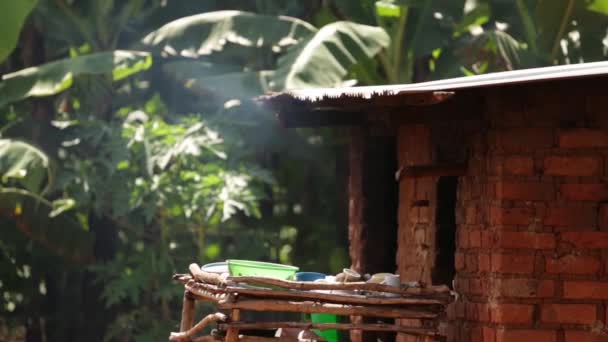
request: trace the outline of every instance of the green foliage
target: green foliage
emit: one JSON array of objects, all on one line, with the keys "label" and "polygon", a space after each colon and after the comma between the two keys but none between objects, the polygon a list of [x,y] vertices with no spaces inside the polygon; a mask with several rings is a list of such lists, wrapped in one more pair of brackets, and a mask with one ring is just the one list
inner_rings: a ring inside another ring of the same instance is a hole
[{"label": "green foliage", "polygon": [[145,52],[123,51],[118,50],[113,52],[98,53],[51,62],[40,66],[32,67],[4,75],[0,84],[0,108],[10,103],[30,97],[43,97],[57,94],[71,87],[75,76],[103,74],[111,74],[113,80],[120,80],[140,71],[148,69],[152,63],[151,56]]},{"label": "green foliage", "polygon": [[26,190],[35,193],[39,193],[44,192],[44,183],[52,179],[48,157],[39,149],[29,144],[20,141],[16,141],[8,139],[0,139],[0,174],[2,178],[2,183],[6,184],[15,181]]},{"label": "green foliage", "polygon": [[[604,10],[606,1],[573,1],[518,0],[514,2],[497,0],[477,1],[443,1],[439,0],[405,1],[373,1],[348,2],[338,1],[340,14],[365,23],[376,23],[388,32],[393,42],[385,53],[381,53],[378,64],[368,63],[364,69],[360,65],[352,71],[354,77],[370,84],[386,80],[391,83],[404,83],[496,71],[556,64],[602,60],[607,55],[604,46],[608,16]],[[371,15],[370,7],[375,4],[375,17]],[[423,64],[428,64],[428,69],[422,68]]]},{"label": "green foliage", "polygon": [[[328,25],[319,30],[299,19],[258,15],[239,11],[213,12],[173,21],[130,45],[147,51],[95,51],[117,32],[96,32],[85,26],[88,9],[44,2],[39,13],[56,13],[80,27],[81,42],[64,47],[71,57],[7,74],[0,86],[4,107],[11,110],[2,120],[7,143],[12,142],[12,153],[6,152],[1,169],[10,188],[3,188],[3,213],[13,240],[4,238],[0,241],[22,246],[33,243],[42,255],[50,255],[62,269],[62,277],[81,279],[85,287],[103,285],[95,300],[109,311],[121,311],[115,319],[101,321],[107,328],[106,339],[127,335],[137,340],[157,339],[159,330],[165,335],[182,291],[167,280],[191,261],[208,262],[234,257],[293,263],[296,254],[308,256],[305,245],[331,250],[335,258],[299,262],[304,267],[321,270],[346,266],[345,252],[326,237],[330,234],[343,241],[345,235],[324,221],[335,213],[318,210],[333,207],[326,202],[303,203],[303,189],[311,185],[310,174],[321,174],[314,197],[325,196],[323,190],[331,186],[331,153],[295,132],[279,132],[275,118],[246,99],[272,89],[281,90],[289,84],[331,86],[341,83],[349,67],[363,58],[371,58],[389,43],[382,29],[343,22]],[[6,289],[29,298],[60,297],[79,286],[56,279],[50,284],[51,294],[23,287],[21,279],[9,283]],[[40,272],[35,281],[45,277],[40,260],[17,256],[20,250],[1,247],[9,264],[15,259],[15,267],[31,267]],[[48,103],[46,118],[28,116],[28,110],[42,103]],[[35,302],[10,302],[14,311],[35,312]],[[186,111],[182,101],[172,101],[163,90],[168,86],[179,99],[196,96]],[[57,322],[48,335],[65,337],[67,323]],[[16,138],[27,138],[44,147],[44,151],[12,141]],[[97,9],[101,16],[111,16],[116,8],[112,3]],[[325,63],[332,68],[309,73],[311,63]],[[79,309],[77,301],[62,307],[68,317]],[[315,228],[308,241],[300,231]],[[87,264],[86,269],[70,268],[76,264]],[[41,102],[33,98],[52,98],[53,102]],[[165,327],[151,332],[149,325]],[[256,75],[269,75],[263,83]],[[90,283],[88,274],[94,274],[96,282]],[[278,164],[269,163],[271,153]],[[318,49],[304,58],[299,55]]]},{"label": "green foliage", "polygon": [[605,58],[605,54],[602,50],[602,40],[605,35],[608,22],[608,14],[600,9],[607,3],[603,0],[593,1],[578,1],[570,0],[548,1],[543,0],[531,1],[517,0],[514,12],[513,8],[507,8],[496,1],[489,1],[495,16],[505,17],[514,16],[517,20],[509,30],[514,32],[514,38],[527,44],[527,51],[535,58],[526,65],[531,66],[571,63],[600,60]]},{"label": "green foliage", "polygon": [[[54,255],[59,256],[71,263],[83,264],[89,262],[92,258],[91,250],[93,238],[83,230],[80,224],[73,215],[53,213],[54,208],[52,203],[32,193],[21,189],[0,187],[0,212],[11,217],[14,224],[23,234],[34,242],[36,247]],[[9,225],[2,229],[15,229]],[[11,240],[3,242],[7,243]]]},{"label": "green foliage", "polygon": [[222,61],[245,66],[256,65],[255,61],[248,60],[253,56],[264,56],[268,58],[286,48],[297,43],[317,30],[313,26],[297,18],[269,16],[239,11],[218,11],[185,17],[169,23],[149,34],[141,41],[145,46],[153,48],[153,52],[160,54],[162,52],[170,56],[181,56],[191,58],[196,58],[209,55],[217,55],[215,61]]},{"label": "green foliage", "polygon": [[10,54],[16,46],[21,29],[26,19],[35,6],[36,6],[37,0],[22,0],[18,1],[4,1],[0,3],[0,32],[2,32],[2,38],[0,41],[0,63],[4,61]]},{"label": "green foliage", "polygon": [[341,21],[326,25],[315,34],[300,44],[293,47],[283,56],[279,57],[277,69],[272,78],[271,85],[273,90],[315,87],[333,87],[341,85],[350,68],[361,60],[365,60],[374,57],[383,49],[389,47],[390,39],[386,32],[381,28]]},{"label": "green foliage", "polygon": [[68,199],[61,199],[51,202],[38,195],[47,191],[52,185],[53,178],[47,155],[37,148],[24,142],[7,139],[0,139],[0,173],[2,177],[0,183],[0,212],[13,218],[15,227],[29,238],[36,242],[37,248],[46,250],[55,255],[60,256],[71,262],[83,263],[91,259],[92,237],[83,231],[79,223],[72,215],[62,214],[74,204]]},{"label": "green foliage", "polygon": [[[307,87],[332,87],[357,82],[361,84],[403,83],[543,65],[604,59],[608,1],[474,0],[337,0],[320,4],[296,1],[163,1],[159,0],[93,1],[39,0],[27,28],[40,36],[44,44],[24,35],[24,46],[37,48],[34,59],[24,57],[26,52],[12,53],[1,66],[6,73],[0,86],[0,222],[3,232],[0,238],[0,313],[16,324],[44,319],[46,340],[125,340],[148,341],[164,339],[168,331],[176,329],[183,290],[169,281],[172,273],[183,272],[190,262],[205,263],[234,257],[296,264],[306,271],[336,272],[349,264],[347,250],[346,147],[339,133],[328,129],[283,130],[273,116],[249,99],[265,92]],[[14,48],[17,35],[29,9],[1,22],[11,28],[1,31],[0,62]],[[30,60],[46,60],[42,65],[30,65]],[[34,4],[30,1],[1,7]]]},{"label": "green foliage", "polygon": [[179,80],[184,86],[197,94],[211,92],[227,99],[237,97],[246,99],[265,92],[307,87],[331,87],[340,85],[351,67],[360,61],[372,58],[389,45],[390,40],[384,29],[347,22],[336,22],[327,25],[318,30],[311,25],[295,18],[268,16],[236,11],[222,11],[196,15],[176,20],[147,35],[143,40],[143,44],[156,54],[160,54],[170,59],[176,56],[187,57],[185,59],[163,63],[163,70],[169,77]]}]

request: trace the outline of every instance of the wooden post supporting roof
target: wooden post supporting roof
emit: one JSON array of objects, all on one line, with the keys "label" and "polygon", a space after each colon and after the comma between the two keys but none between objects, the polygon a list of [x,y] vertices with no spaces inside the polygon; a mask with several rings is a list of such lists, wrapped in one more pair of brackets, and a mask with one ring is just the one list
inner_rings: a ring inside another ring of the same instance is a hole
[{"label": "wooden post supporting roof", "polygon": [[[376,134],[384,130],[367,126],[351,127],[349,193],[349,229],[350,253],[352,268],[362,273],[392,272],[396,270],[397,214],[398,189],[394,180],[394,172],[397,166],[394,134]],[[380,334],[392,334],[390,333],[359,332],[351,334],[352,341],[376,341]]]}]

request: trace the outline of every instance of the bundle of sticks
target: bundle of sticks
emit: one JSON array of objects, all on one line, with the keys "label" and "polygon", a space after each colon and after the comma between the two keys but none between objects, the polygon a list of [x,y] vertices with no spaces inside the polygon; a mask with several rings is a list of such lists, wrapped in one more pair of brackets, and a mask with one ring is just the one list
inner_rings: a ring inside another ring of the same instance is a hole
[{"label": "bundle of sticks", "polygon": [[[423,336],[431,340],[442,337],[441,324],[445,316],[445,308],[454,298],[448,286],[409,287],[394,287],[381,284],[361,282],[335,283],[302,282],[260,277],[230,276],[204,272],[195,263],[189,266],[190,274],[177,274],[173,278],[185,286],[180,332],[171,333],[170,341],[201,341],[222,340],[228,342],[244,341],[261,342],[278,342],[286,339],[240,335],[238,331],[254,329],[300,329],[306,331],[313,329],[323,330],[330,329],[352,331],[366,331],[389,332]],[[240,311],[265,311],[332,314],[351,317],[351,323],[270,322],[244,322],[240,320]],[[194,304],[197,300],[214,302],[219,310],[229,314],[219,312],[208,315],[194,326]],[[218,328],[215,335],[194,337],[214,321]],[[381,319],[394,319],[396,323],[362,323],[362,316]]]}]

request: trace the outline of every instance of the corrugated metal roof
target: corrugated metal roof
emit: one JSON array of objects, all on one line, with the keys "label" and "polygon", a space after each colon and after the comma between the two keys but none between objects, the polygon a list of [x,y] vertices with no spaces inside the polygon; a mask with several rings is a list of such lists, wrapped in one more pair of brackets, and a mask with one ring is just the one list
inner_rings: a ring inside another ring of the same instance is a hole
[{"label": "corrugated metal roof", "polygon": [[501,72],[466,77],[411,84],[374,86],[339,88],[322,88],[295,90],[264,96],[261,100],[270,104],[289,98],[306,103],[315,103],[327,99],[333,99],[332,104],[335,105],[335,99],[357,99],[361,100],[411,94],[427,93],[437,91],[451,91],[461,89],[477,88],[556,80],[573,79],[602,75],[608,75],[608,61],[590,63],[566,65]]}]

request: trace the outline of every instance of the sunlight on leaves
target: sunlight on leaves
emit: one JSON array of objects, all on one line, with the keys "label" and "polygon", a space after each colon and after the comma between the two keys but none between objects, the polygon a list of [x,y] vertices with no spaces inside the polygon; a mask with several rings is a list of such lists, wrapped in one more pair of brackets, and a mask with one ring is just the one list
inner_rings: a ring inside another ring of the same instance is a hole
[{"label": "sunlight on leaves", "polygon": [[24,142],[6,139],[0,139],[0,174],[2,177],[2,183],[6,183],[12,179],[17,181],[17,183],[26,189],[35,193],[39,193],[44,191],[43,187],[44,183],[52,181],[52,175],[49,166],[49,160],[45,153],[33,146]]},{"label": "sunlight on leaves", "polygon": [[61,214],[62,213],[67,211],[75,207],[76,203],[73,199],[69,198],[65,199],[62,199],[56,200],[52,202],[53,210],[50,212],[49,217],[53,218]]},{"label": "sunlight on leaves", "polygon": [[117,50],[113,52],[102,52],[51,62],[38,66],[25,69],[2,76],[2,81],[0,85],[0,107],[19,100],[30,97],[43,97],[57,94],[71,87],[75,77],[83,75],[106,74],[112,74],[114,80],[119,80],[139,72],[150,68],[152,64],[152,58],[150,54],[142,52]]}]

